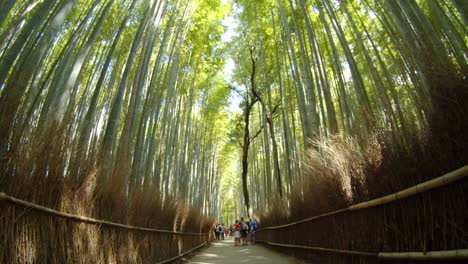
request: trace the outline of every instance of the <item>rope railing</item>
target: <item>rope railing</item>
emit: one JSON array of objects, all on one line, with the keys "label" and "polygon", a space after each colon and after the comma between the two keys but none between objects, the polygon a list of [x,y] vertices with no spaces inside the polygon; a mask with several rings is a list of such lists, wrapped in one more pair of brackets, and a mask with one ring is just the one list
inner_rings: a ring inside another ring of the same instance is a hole
[{"label": "rope railing", "polygon": [[[17,198],[9,195],[3,192],[0,192],[0,202],[4,202],[12,204],[32,210],[40,212],[57,217],[64,218],[73,221],[92,224],[102,226],[106,226],[114,228],[151,233],[169,234],[173,235],[186,236],[196,236],[198,237],[207,235],[210,233],[201,233],[185,232],[166,230],[135,226],[129,225],[97,219],[89,217],[67,213],[59,211],[23,200]],[[192,252],[205,246],[207,243],[206,238],[202,243],[186,251],[168,259],[156,263],[160,264],[170,263]]]},{"label": "rope railing", "polygon": [[[310,222],[326,217],[332,216],[346,212],[354,211],[371,208],[387,204],[433,190],[453,183],[468,177],[468,165],[467,165],[431,180],[421,183],[398,192],[368,201],[352,205],[346,208],[306,218],[301,220],[286,224],[261,228],[257,232],[273,230],[273,231],[290,227],[303,223]],[[366,257],[374,257],[380,259],[388,259],[421,260],[451,260],[468,259],[468,249],[465,248],[440,251],[408,252],[370,252],[321,247],[301,245],[278,243],[257,239],[258,242],[262,242],[274,246],[286,248],[302,249],[315,251],[349,255],[354,255]]]},{"label": "rope railing", "polygon": [[96,219],[94,218],[71,214],[59,211],[46,207],[22,200],[9,195],[3,192],[0,192],[0,201],[4,201],[38,211],[48,214],[76,221],[99,225],[101,225],[124,229],[131,230],[149,232],[163,233],[168,234],[182,235],[201,236],[209,234],[207,233],[200,233],[182,232],[142,227],[121,224],[119,223]]},{"label": "rope railing", "polygon": [[262,240],[256,240],[256,242],[266,243],[266,244],[274,246],[289,248],[305,249],[326,252],[337,253],[342,254],[357,255],[364,256],[377,257],[379,253],[348,250],[342,250],[329,248],[317,247],[298,245],[287,244],[270,242]]},{"label": "rope railing", "polygon": [[368,201],[352,205],[346,208],[341,209],[334,211],[314,216],[290,223],[276,226],[265,227],[257,230],[256,232],[259,232],[263,230],[279,229],[293,226],[302,223],[313,221],[321,218],[338,214],[345,212],[359,210],[373,207],[382,205],[406,198],[437,188],[450,184],[454,182],[462,179],[468,176],[468,165],[467,165],[431,180],[421,183],[398,192]]},{"label": "rope railing", "polygon": [[261,240],[257,240],[257,242],[265,243],[269,245],[287,248],[293,248],[310,250],[333,253],[342,254],[363,256],[370,257],[375,257],[381,259],[389,259],[420,260],[451,260],[468,259],[468,249],[460,249],[441,251],[413,252],[369,252],[349,250],[344,250],[329,248],[307,246],[287,244],[277,243],[270,242]]}]

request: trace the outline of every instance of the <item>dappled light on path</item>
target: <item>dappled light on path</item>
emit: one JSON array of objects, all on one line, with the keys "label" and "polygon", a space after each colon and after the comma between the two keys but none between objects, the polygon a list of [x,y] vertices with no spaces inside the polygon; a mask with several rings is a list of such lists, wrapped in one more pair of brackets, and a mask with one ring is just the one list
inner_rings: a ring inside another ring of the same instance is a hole
[{"label": "dappled light on path", "polygon": [[227,263],[262,263],[275,264],[300,263],[304,263],[294,258],[280,253],[279,253],[267,248],[260,244],[244,246],[234,246],[234,240],[224,240],[211,243],[209,247],[202,249],[195,254],[194,257],[189,260],[188,263],[195,264]]}]

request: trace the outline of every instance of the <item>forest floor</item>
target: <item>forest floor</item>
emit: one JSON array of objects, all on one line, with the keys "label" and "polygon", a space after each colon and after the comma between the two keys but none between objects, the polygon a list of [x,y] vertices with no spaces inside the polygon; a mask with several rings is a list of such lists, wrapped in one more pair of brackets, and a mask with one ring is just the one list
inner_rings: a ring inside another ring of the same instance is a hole
[{"label": "forest floor", "polygon": [[281,264],[296,263],[294,264],[306,263],[295,258],[275,251],[259,244],[250,244],[247,246],[234,246],[234,238],[230,238],[225,240],[217,240],[210,243],[210,246],[195,252],[190,259],[189,259],[184,263],[199,264],[224,263],[256,263]]}]

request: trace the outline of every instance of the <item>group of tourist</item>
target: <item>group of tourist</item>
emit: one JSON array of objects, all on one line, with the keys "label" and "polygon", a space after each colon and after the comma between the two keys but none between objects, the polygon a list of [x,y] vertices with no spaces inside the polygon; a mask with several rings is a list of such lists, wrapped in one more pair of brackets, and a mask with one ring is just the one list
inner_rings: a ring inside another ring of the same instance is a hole
[{"label": "group of tourist", "polygon": [[224,226],[224,223],[220,224],[218,223],[215,227],[214,231],[216,240],[224,240],[225,238],[225,237],[229,236],[230,231],[229,230],[228,228]]},{"label": "group of tourist", "polygon": [[240,220],[236,220],[234,224],[230,226],[230,228],[225,227],[224,224],[217,224],[214,229],[216,240],[224,240],[226,237],[234,235],[235,246],[242,245],[247,246],[249,241],[253,245],[255,242],[255,232],[257,228],[257,222],[251,218],[246,222],[242,216]]}]

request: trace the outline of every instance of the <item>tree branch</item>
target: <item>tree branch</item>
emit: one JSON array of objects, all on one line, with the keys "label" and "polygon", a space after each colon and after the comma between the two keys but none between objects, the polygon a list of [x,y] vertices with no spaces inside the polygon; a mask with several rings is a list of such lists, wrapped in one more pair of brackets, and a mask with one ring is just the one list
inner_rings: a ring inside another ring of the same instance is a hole
[{"label": "tree branch", "polygon": [[273,115],[276,111],[277,110],[278,110],[281,105],[281,103],[277,103],[274,108],[273,107],[272,113]]},{"label": "tree branch", "polygon": [[241,148],[243,148],[243,145],[239,137],[238,139],[238,143]]},{"label": "tree branch", "polygon": [[262,126],[256,133],[252,138],[251,136],[251,140],[253,140],[258,137],[261,131],[262,131],[264,127],[262,124]]},{"label": "tree branch", "polygon": [[229,88],[234,91],[245,100],[246,99],[244,94],[238,89],[232,85],[230,85]]}]

